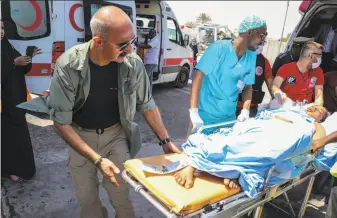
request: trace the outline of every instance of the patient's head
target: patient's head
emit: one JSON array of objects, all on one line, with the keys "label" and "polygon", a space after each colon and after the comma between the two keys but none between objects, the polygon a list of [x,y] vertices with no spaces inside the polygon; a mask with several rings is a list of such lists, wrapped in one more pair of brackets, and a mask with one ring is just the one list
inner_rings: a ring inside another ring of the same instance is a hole
[{"label": "patient's head", "polygon": [[317,105],[309,107],[306,110],[307,115],[308,115],[314,119],[315,119],[316,122],[320,122],[324,121],[328,114],[328,112],[326,108],[322,106],[315,106]]}]

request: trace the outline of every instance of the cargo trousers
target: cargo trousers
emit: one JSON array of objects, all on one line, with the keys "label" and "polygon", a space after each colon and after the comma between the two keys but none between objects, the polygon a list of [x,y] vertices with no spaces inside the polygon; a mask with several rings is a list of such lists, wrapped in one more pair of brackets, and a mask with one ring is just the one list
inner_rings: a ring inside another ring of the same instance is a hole
[{"label": "cargo trousers", "polygon": [[[76,195],[80,206],[80,218],[108,218],[108,214],[106,208],[102,206],[98,193],[99,183],[97,173],[99,169],[90,161],[68,146],[68,150],[69,158],[68,165]],[[124,162],[130,158],[129,147],[129,143],[126,135],[121,125],[117,124],[102,131],[91,130],[82,128],[73,123],[72,126],[77,133],[90,147],[104,158],[110,159],[122,172]],[[119,173],[116,178],[120,186],[119,188],[115,187],[109,180],[104,177],[103,178],[102,184],[108,195],[111,203],[116,212],[116,218],[133,218],[134,216],[133,208],[129,196],[129,189],[127,183],[122,178]]]}]

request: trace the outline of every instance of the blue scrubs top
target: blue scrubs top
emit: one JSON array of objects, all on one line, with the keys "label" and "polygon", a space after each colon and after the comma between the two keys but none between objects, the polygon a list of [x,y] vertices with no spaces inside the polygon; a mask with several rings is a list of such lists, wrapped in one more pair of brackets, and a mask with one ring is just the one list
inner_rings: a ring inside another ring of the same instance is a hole
[{"label": "blue scrubs top", "polygon": [[205,125],[229,121],[236,119],[236,110],[239,92],[240,93],[245,85],[253,85],[255,82],[256,54],[254,51],[247,50],[239,61],[235,50],[232,44],[232,40],[218,40],[211,44],[205,52],[196,67],[199,70],[204,73],[204,75],[199,96],[199,114]]}]

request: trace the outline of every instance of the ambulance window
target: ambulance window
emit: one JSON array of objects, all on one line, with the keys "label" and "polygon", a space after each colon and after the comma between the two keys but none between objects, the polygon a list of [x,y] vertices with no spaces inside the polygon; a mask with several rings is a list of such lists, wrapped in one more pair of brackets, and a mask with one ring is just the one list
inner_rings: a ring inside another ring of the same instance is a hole
[{"label": "ambulance window", "polygon": [[9,39],[24,40],[29,40],[41,38],[48,36],[50,32],[49,12],[48,1],[22,1],[10,0],[8,4],[4,3],[4,8],[7,12],[4,17],[6,34]]},{"label": "ambulance window", "polygon": [[178,25],[176,21],[171,18],[168,18],[167,20],[167,24],[168,36],[169,40],[178,44],[182,46],[183,46],[182,34]]},{"label": "ambulance window", "polygon": [[121,9],[128,15],[131,21],[133,21],[132,14],[133,16],[132,12],[132,8],[127,6],[116,4],[111,3],[107,2],[104,2],[100,4],[96,4],[92,3],[91,6],[91,17],[102,7],[108,5],[113,5],[120,8]]},{"label": "ambulance window", "polygon": [[137,27],[140,28],[150,28],[154,29],[156,26],[156,17],[153,15],[138,15],[138,13],[136,17],[137,21]]}]

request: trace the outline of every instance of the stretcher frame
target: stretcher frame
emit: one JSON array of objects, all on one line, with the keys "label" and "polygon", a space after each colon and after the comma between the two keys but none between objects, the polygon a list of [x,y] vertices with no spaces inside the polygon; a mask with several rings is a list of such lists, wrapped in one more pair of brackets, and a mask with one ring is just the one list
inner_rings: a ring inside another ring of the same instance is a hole
[{"label": "stretcher frame", "polygon": [[[239,193],[227,198],[210,205],[208,205],[197,211],[186,215],[177,214],[171,211],[154,196],[146,190],[146,188],[140,183],[129,173],[125,169],[122,173],[122,176],[132,188],[146,199],[163,214],[166,218],[183,218],[194,217],[207,218],[211,217],[224,218],[238,218],[249,213],[253,212],[253,218],[261,218],[263,211],[263,206],[267,203],[292,217],[302,218],[305,213],[312,189],[314,183],[315,177],[320,171],[316,170],[310,163],[307,168],[298,176],[292,179],[276,185],[268,186],[269,181],[274,170],[275,166],[270,169],[267,173],[263,188],[256,198],[253,199],[248,197],[243,191]],[[309,181],[300,209],[297,216],[290,201],[287,192],[293,188],[304,183],[304,182]],[[289,208],[290,212],[288,212],[269,201],[283,195]],[[236,120],[201,127],[198,132],[201,132],[206,129],[223,126],[234,125]]]}]

